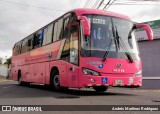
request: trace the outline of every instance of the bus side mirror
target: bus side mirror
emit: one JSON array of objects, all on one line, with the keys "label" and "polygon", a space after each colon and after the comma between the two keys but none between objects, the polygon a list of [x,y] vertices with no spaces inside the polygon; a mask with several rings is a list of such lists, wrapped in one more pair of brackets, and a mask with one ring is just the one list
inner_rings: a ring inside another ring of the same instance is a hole
[{"label": "bus side mirror", "polygon": [[135,25],[137,30],[137,28],[143,28],[146,32],[148,36],[149,41],[150,40],[153,40],[153,32],[151,28],[149,28],[151,27],[146,24],[137,24]]},{"label": "bus side mirror", "polygon": [[90,30],[91,26],[90,28],[90,23],[88,19],[86,18],[88,17],[83,16],[79,16],[78,19],[79,20],[81,21],[83,32],[85,36],[90,36]]}]

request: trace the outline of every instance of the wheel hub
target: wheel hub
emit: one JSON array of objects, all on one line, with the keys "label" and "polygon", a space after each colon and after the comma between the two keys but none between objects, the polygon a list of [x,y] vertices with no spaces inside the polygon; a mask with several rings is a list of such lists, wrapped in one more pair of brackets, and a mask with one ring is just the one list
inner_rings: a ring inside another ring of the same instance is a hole
[{"label": "wheel hub", "polygon": [[53,81],[55,86],[58,87],[60,84],[59,75],[55,75],[54,78],[54,80]]}]

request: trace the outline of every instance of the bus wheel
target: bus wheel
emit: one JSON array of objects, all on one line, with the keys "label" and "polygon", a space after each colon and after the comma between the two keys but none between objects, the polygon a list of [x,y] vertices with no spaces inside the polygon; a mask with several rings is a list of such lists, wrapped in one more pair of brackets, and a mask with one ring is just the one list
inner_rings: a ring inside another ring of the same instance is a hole
[{"label": "bus wheel", "polygon": [[109,88],[106,86],[94,86],[93,89],[97,92],[103,92],[107,90]]},{"label": "bus wheel", "polygon": [[23,85],[23,83],[20,75],[18,78],[18,83],[19,85]]},{"label": "bus wheel", "polygon": [[60,84],[60,77],[58,71],[53,71],[51,74],[51,79],[50,84],[51,88],[57,91],[61,89]]},{"label": "bus wheel", "polygon": [[19,71],[18,76],[18,84],[24,86],[29,86],[31,84],[28,82],[23,82],[21,77],[21,73]]}]

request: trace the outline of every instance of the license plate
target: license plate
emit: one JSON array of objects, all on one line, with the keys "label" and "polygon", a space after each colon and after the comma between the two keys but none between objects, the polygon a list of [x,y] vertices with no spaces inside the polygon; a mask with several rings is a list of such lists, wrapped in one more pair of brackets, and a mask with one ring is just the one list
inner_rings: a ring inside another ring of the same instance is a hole
[{"label": "license plate", "polygon": [[122,80],[115,80],[115,84],[118,85],[118,84],[122,85],[123,84]]}]

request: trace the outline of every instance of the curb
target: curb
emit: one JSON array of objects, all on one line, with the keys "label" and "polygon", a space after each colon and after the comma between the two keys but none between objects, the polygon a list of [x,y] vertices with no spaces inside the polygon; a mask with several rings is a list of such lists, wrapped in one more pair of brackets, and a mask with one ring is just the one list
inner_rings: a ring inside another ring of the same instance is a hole
[{"label": "curb", "polygon": [[0,80],[0,84],[2,82],[8,82],[6,81],[10,82],[8,81],[14,81],[12,80]]}]

